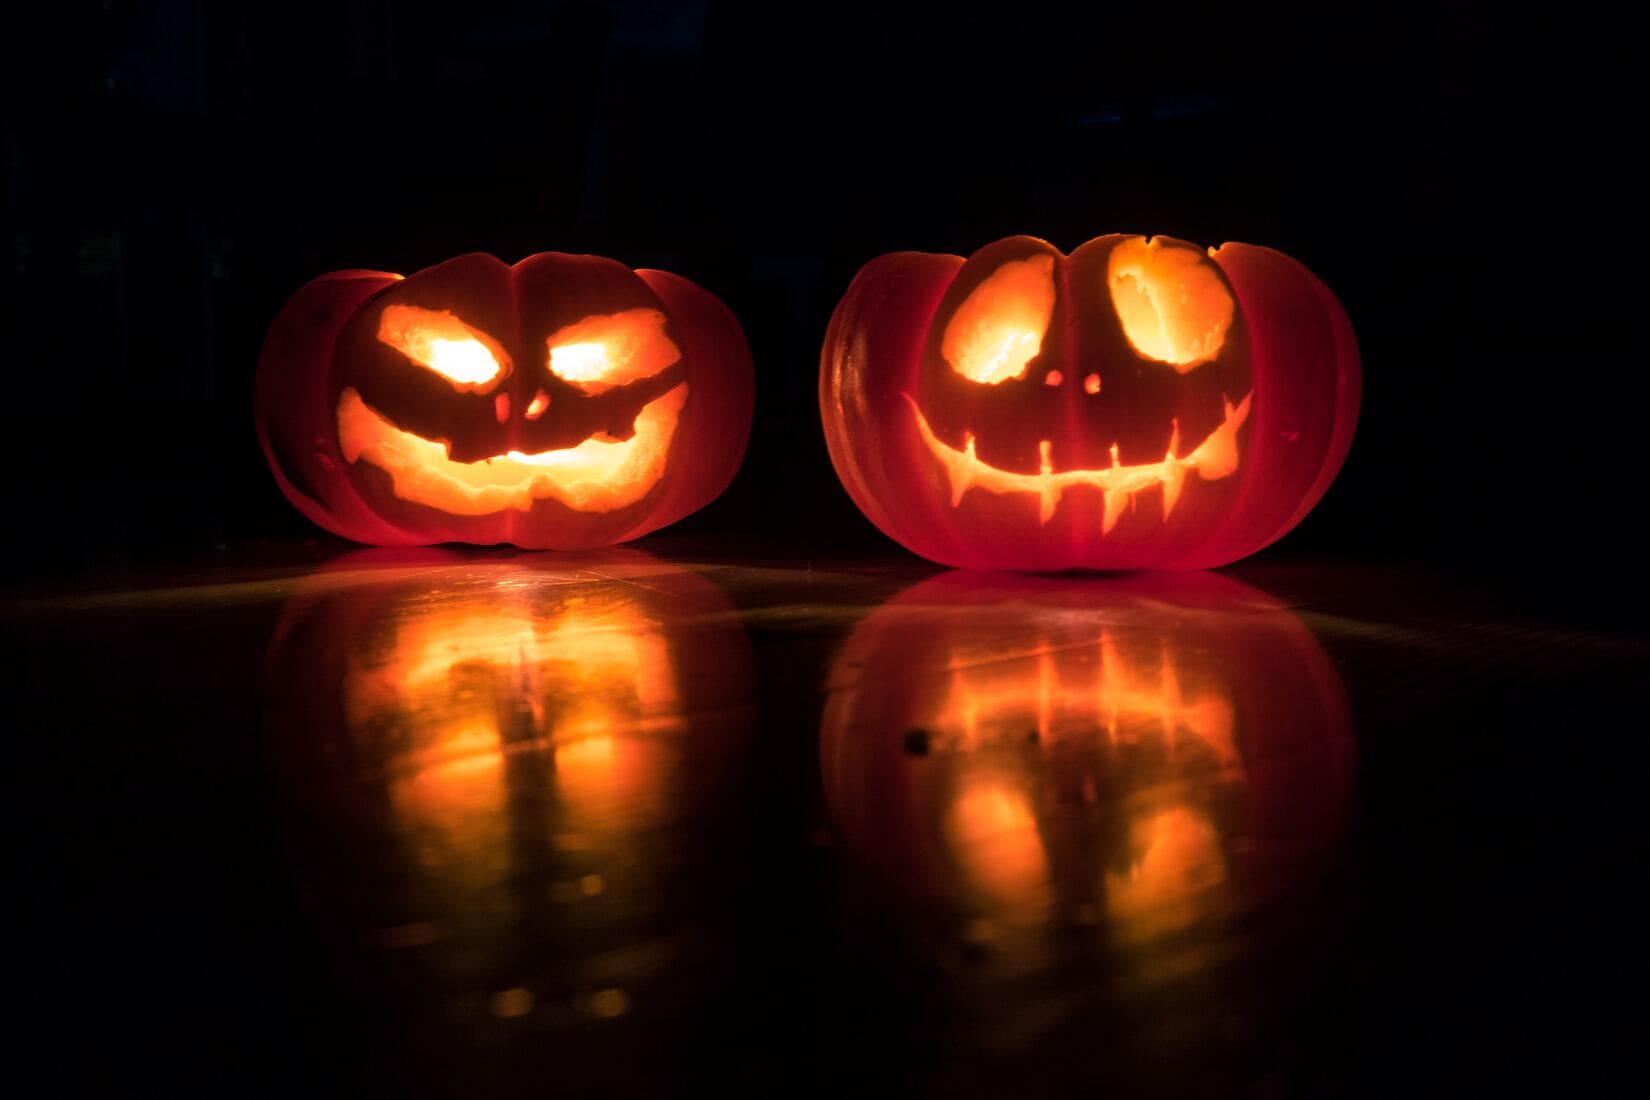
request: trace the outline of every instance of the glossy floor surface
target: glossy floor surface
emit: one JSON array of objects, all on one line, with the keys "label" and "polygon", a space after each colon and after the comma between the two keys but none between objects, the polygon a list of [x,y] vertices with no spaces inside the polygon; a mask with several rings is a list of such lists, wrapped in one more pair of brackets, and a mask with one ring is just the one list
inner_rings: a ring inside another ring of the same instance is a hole
[{"label": "glossy floor surface", "polygon": [[310,547],[277,559],[18,592],[3,607],[13,680],[6,692],[20,870],[14,872],[18,1075],[43,1067],[59,1081],[215,1095],[1073,1095],[1433,1095],[1502,1079],[1562,1087],[1619,1053],[1604,999],[1639,784],[1625,749],[1647,726],[1637,691],[1650,648],[1626,631],[1521,611],[1456,579],[1364,567],[1258,564],[1216,574],[1044,580],[938,571],[907,558],[732,562],[699,548],[586,556],[324,551]]}]

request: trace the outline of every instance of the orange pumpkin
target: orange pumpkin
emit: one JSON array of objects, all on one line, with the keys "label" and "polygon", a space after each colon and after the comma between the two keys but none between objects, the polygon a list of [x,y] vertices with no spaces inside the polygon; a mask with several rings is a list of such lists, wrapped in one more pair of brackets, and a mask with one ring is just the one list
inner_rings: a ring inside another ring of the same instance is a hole
[{"label": "orange pumpkin", "polygon": [[1089,241],[1068,256],[1030,236],[991,243],[970,257],[894,252],[861,269],[835,311],[822,353],[820,401],[827,442],[839,477],[858,506],[882,531],[922,556],[954,566],[1023,570],[1213,567],[1243,557],[1279,538],[1307,513],[1327,488],[1347,454],[1357,413],[1361,370],[1350,324],[1331,292],[1298,262],[1270,249],[1234,243],[1206,252],[1177,240],[1111,235]]},{"label": "orange pumpkin", "polygon": [[486,254],[463,255],[404,279],[384,272],[346,271],[322,276],[303,287],[279,314],[264,345],[255,384],[259,439],[282,492],[300,511],[326,529],[357,541],[385,545],[461,542],[557,549],[591,548],[622,542],[682,518],[720,495],[739,466],[752,423],[753,371],[742,331],[722,302],[686,280],[662,271],[634,271],[601,257],[540,253],[511,267]]}]

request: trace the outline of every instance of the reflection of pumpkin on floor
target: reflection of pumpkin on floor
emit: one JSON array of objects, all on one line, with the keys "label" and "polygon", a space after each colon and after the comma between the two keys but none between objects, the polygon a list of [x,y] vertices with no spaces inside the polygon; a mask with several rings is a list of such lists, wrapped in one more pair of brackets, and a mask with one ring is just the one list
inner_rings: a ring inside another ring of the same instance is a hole
[{"label": "reflection of pumpkin on floor", "polygon": [[1350,444],[1359,399],[1360,367],[1350,324],[1331,292],[1298,262],[1269,249],[1233,243],[1207,253],[1178,240],[1111,235],[1090,240],[1068,256],[1032,237],[1011,237],[986,246],[968,258],[907,252],[880,257],[862,268],[835,310],[822,355],[820,409],[833,462],[849,494],[875,524],[912,550],[947,565],[1024,570],[1212,567],[1252,553],[1284,534],[1317,502],[1338,470]]},{"label": "reflection of pumpkin on floor", "polygon": [[464,255],[405,278],[384,272],[344,271],[321,276],[302,287],[277,318],[266,340],[255,383],[259,438],[283,494],[311,520],[346,538],[384,545],[507,542],[534,548],[579,549],[623,542],[681,518],[719,496],[739,466],[752,420],[752,366],[739,324],[722,303],[692,283],[663,271],[633,271],[601,257],[540,253],[511,267],[485,254]]},{"label": "reflection of pumpkin on floor", "polygon": [[[1045,640],[1030,653],[1007,661],[983,653],[953,652],[952,691],[931,724],[935,731],[960,731],[951,741],[952,754],[934,756],[953,765],[935,797],[951,804],[944,821],[946,840],[968,887],[981,889],[993,909],[1041,921],[1161,917],[1201,887],[1217,884],[1226,875],[1218,838],[1234,824],[1214,820],[1242,779],[1230,702],[1204,682],[1181,683],[1190,672],[1160,640],[1126,631],[1121,649],[1115,632],[1103,626],[1092,646]],[[1051,891],[1034,909],[1055,906],[1060,913],[1026,912],[1025,901]]]},{"label": "reflection of pumpkin on floor", "polygon": [[686,732],[669,646],[659,628],[631,598],[605,593],[597,598],[571,596],[554,602],[508,595],[499,602],[420,609],[398,617],[392,649],[353,659],[344,676],[346,719],[354,729],[400,728],[405,772],[391,781],[391,798],[407,827],[450,855],[442,862],[456,870],[468,866],[477,849],[502,855],[511,848],[504,833],[509,770],[532,770],[544,804],[546,832],[565,848],[582,849],[603,833],[646,831],[668,816],[668,782],[676,753],[670,742]]},{"label": "reflection of pumpkin on floor", "polygon": [[1095,925],[1113,942],[1147,941],[1248,903],[1334,837],[1342,819],[1350,774],[1349,724],[1339,678],[1297,618],[1260,593],[1219,576],[1196,574],[1076,581],[955,574],[918,584],[873,613],[847,641],[833,666],[821,747],[828,802],[851,850],[902,891],[911,891],[948,911],[964,933],[1037,938],[1045,930]]},{"label": "reflection of pumpkin on floor", "polygon": [[751,663],[742,627],[710,583],[636,551],[608,551],[576,562],[466,561],[456,555],[418,552],[432,564],[373,567],[387,552],[365,552],[320,575],[288,604],[270,651],[268,679],[279,716],[276,749],[315,793],[312,809],[339,819],[322,831],[338,836],[331,875],[361,908],[356,919],[378,929],[418,928],[441,943],[438,955],[465,988],[514,987],[539,953],[586,947],[592,967],[606,966],[602,952],[647,939],[679,875],[679,834],[714,816],[717,792],[750,721]]}]

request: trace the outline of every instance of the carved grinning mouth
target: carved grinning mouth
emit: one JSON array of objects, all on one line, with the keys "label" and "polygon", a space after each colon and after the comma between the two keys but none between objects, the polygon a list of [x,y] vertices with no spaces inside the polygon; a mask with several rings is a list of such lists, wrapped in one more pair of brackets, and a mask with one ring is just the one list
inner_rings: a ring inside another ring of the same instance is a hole
[{"label": "carved grinning mouth", "polygon": [[1027,491],[1039,497],[1039,522],[1048,524],[1068,487],[1088,486],[1101,489],[1104,496],[1103,533],[1110,532],[1135,493],[1156,486],[1161,486],[1164,520],[1172,513],[1189,471],[1208,481],[1228,477],[1240,464],[1235,435],[1249,415],[1252,393],[1235,405],[1225,401],[1224,421],[1189,455],[1178,457],[1179,431],[1175,425],[1166,456],[1158,462],[1124,466],[1120,463],[1117,445],[1111,446],[1113,465],[1107,468],[1054,471],[1051,458],[1052,442],[1040,441],[1041,469],[1035,473],[1018,473],[1000,469],[977,458],[974,433],[966,432],[963,450],[948,445],[934,434],[916,400],[906,393],[921,435],[931,454],[945,467],[952,491],[951,505],[956,508],[971,488],[998,494]]},{"label": "carved grinning mouth", "polygon": [[338,407],[339,442],[345,459],[351,463],[365,461],[389,473],[396,497],[456,515],[483,515],[508,509],[530,510],[538,499],[549,498],[582,512],[608,512],[631,505],[646,495],[664,474],[667,452],[688,391],[685,381],[642,407],[635,420],[633,436],[627,440],[590,438],[571,448],[531,453],[516,452],[468,463],[451,460],[447,442],[426,439],[399,428],[365,402],[353,387],[343,390]]}]

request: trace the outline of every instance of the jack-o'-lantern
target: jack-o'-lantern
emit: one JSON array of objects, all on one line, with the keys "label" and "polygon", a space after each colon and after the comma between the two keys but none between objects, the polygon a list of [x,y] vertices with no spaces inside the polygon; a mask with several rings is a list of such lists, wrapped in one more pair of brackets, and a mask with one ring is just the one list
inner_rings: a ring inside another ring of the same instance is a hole
[{"label": "jack-o'-lantern", "polygon": [[1049,968],[1048,951],[1070,951],[1077,942],[1153,962],[1170,938],[1211,919],[1262,905],[1296,880],[1339,833],[1348,807],[1352,758],[1348,710],[1339,677],[1311,634],[1281,605],[1249,587],[1212,574],[1153,574],[1118,580],[1059,580],[961,572],[922,582],[882,606],[857,627],[832,664],[820,753],[827,804],[850,850],[925,915],[938,915],[940,942],[988,943],[1007,970],[1020,974]]},{"label": "jack-o'-lantern", "polygon": [[692,916],[684,898],[719,873],[704,862],[717,848],[717,810],[752,719],[750,655],[741,625],[711,582],[635,551],[612,550],[563,562],[462,559],[447,552],[378,550],[359,553],[309,577],[283,610],[265,667],[276,758],[300,797],[291,827],[308,888],[329,896],[329,911],[352,941],[422,949],[423,961],[396,981],[433,985],[423,1000],[484,1025],[549,1004],[577,1019],[624,1015],[653,970],[611,965],[611,957],[655,950],[661,920]]},{"label": "jack-o'-lantern", "polygon": [[450,541],[554,549],[591,548],[625,541],[679,519],[713,500],[729,483],[742,457],[752,419],[753,373],[743,334],[727,307],[701,288],[667,272],[629,269],[604,258],[542,252],[511,267],[484,253],[461,256],[410,276],[352,270],[322,276],[302,288],[279,314],[265,343],[255,383],[259,439],[282,492],[305,516],[345,538],[382,545],[415,545]]},{"label": "jack-o'-lantern", "polygon": [[828,447],[840,478],[859,508],[884,532],[920,555],[951,566],[1018,570],[1204,568],[1225,564],[1271,543],[1304,517],[1326,490],[1348,452],[1359,400],[1360,368],[1350,323],[1332,293],[1299,263],[1271,249],[1234,243],[1205,252],[1175,239],[1111,235],[1093,239],[1068,256],[1034,237],[1011,237],[987,246],[970,257],[901,252],[881,257],[862,268],[835,311],[822,353],[820,400]]}]

